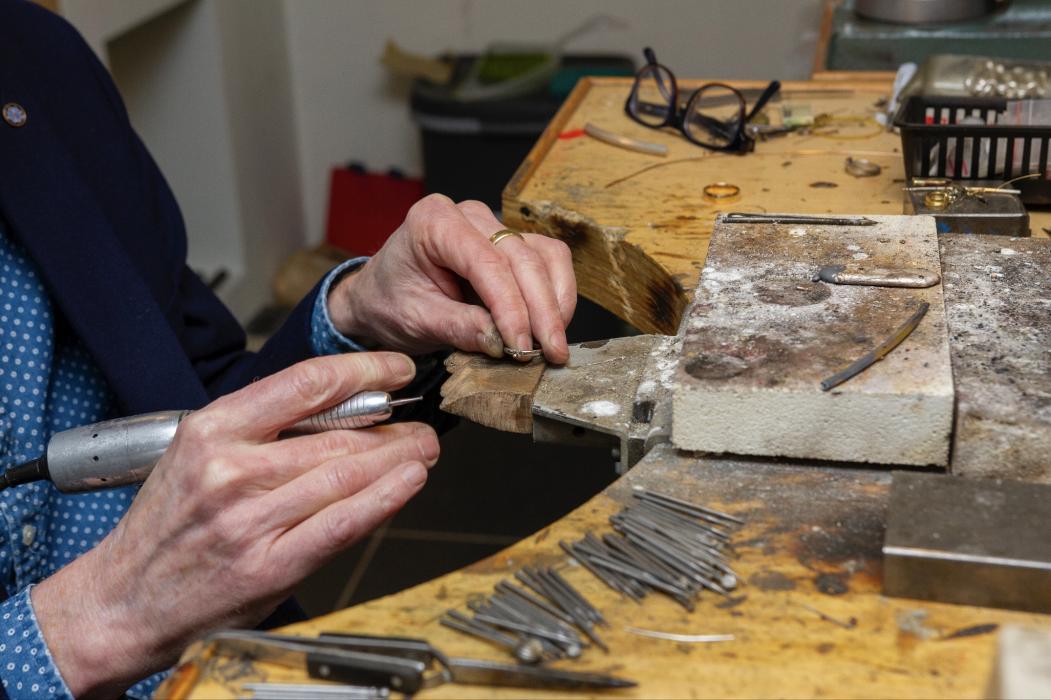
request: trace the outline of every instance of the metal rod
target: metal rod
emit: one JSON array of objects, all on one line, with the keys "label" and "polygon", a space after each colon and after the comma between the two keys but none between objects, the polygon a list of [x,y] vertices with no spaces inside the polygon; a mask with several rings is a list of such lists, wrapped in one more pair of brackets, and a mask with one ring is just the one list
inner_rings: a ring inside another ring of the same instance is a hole
[{"label": "metal rod", "polygon": [[572,596],[576,598],[596,623],[608,625],[605,619],[597,608],[596,608],[556,570],[552,568],[548,570],[553,580]]},{"label": "metal rod", "polygon": [[732,224],[743,223],[801,224],[820,225],[868,226],[877,225],[877,221],[864,217],[834,217],[812,216],[793,214],[756,214],[736,212],[723,214],[719,221]]},{"label": "metal rod", "polygon": [[[481,602],[468,600],[467,604],[468,608],[474,612],[476,616],[472,621],[477,624],[486,624],[483,618],[477,617],[480,615],[487,617],[499,617],[500,610],[494,609],[492,605],[480,603]],[[539,635],[533,635],[528,632],[523,634],[536,638],[542,645],[546,654],[554,658],[563,658],[567,656],[566,650],[561,646]],[[503,627],[489,623],[490,627],[502,629],[509,629],[507,627]]]},{"label": "metal rod", "polygon": [[565,541],[560,541],[560,546],[566,553],[583,566],[607,586],[613,590],[637,602],[641,602],[641,596],[629,588],[625,582],[621,581],[620,577],[600,570],[593,566],[587,558],[586,552],[579,548],[579,542],[576,546]]},{"label": "metal rod", "polygon": [[438,621],[441,625],[460,632],[492,643],[511,652],[515,659],[523,663],[533,664],[542,661],[545,656],[544,646],[534,637],[525,636],[518,638],[512,637],[486,625],[475,621],[454,610],[450,610]]},{"label": "metal rod", "polygon": [[651,630],[632,627],[624,627],[625,631],[642,636],[685,643],[706,643],[732,641],[736,638],[731,634],[696,635],[672,633],[655,630]]},{"label": "metal rod", "polygon": [[563,643],[570,645],[575,643],[573,639],[562,634],[527,624],[498,617],[483,613],[476,613],[476,619],[501,628],[544,639],[557,643]]},{"label": "metal rod", "polygon": [[700,513],[709,515],[743,525],[745,521],[735,516],[696,504],[661,493],[646,489],[640,486],[636,486],[633,490],[635,496],[641,498],[647,498],[661,500]]},{"label": "metal rod", "polygon": [[392,408],[413,403],[421,401],[424,397],[420,396],[418,397],[402,398],[398,399],[394,399],[389,402],[389,406]]},{"label": "metal rod", "polygon": [[578,657],[586,644],[574,630],[561,626],[554,628],[515,608],[505,601],[495,599],[491,597],[490,601],[495,611],[484,614],[495,617],[517,625],[524,625],[525,629],[514,630],[528,635],[547,639],[561,648],[565,655],[574,658]]},{"label": "metal rod", "polygon": [[594,557],[592,562],[599,566],[640,578],[656,589],[667,594],[676,600],[688,610],[692,611],[694,606],[685,590],[668,584],[658,579],[647,572],[624,565],[604,557]]},{"label": "metal rod", "polygon": [[575,630],[570,626],[575,624],[571,621],[568,625],[530,604],[518,598],[510,596],[506,594],[501,594],[502,603],[517,610],[525,617],[537,623],[545,626],[549,629],[569,635],[576,635]]},{"label": "metal rod", "polygon": [[567,624],[573,624],[573,620],[563,612],[529,592],[511,584],[506,581],[500,581],[495,586],[495,590],[516,596],[549,614]]}]

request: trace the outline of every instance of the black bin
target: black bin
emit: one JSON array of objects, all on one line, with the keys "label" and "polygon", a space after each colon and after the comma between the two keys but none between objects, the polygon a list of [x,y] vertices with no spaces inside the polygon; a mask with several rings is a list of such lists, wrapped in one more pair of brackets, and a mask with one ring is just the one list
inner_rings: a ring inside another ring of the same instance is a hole
[{"label": "black bin", "polygon": [[[634,75],[634,62],[628,57],[611,55],[568,55],[563,57],[561,68],[547,86],[532,93],[511,98],[468,102],[458,101],[431,86],[418,82],[413,87],[410,101],[413,118],[421,130],[425,187],[428,192],[440,192],[455,200],[478,199],[499,212],[503,189],[558,109],[577,75]],[[467,73],[477,56],[460,56],[455,59],[455,80]]]},{"label": "black bin", "polygon": [[[1013,181],[1011,186],[1021,191],[1021,200],[1026,204],[1051,205],[1051,182],[1048,178],[1051,141],[1051,125],[1016,125],[988,123],[1007,110],[1007,100],[1000,98],[929,96],[910,96],[899,108],[894,121],[901,133],[906,178],[943,177],[956,180]],[[980,124],[959,124],[962,117],[970,117],[986,123]]]}]

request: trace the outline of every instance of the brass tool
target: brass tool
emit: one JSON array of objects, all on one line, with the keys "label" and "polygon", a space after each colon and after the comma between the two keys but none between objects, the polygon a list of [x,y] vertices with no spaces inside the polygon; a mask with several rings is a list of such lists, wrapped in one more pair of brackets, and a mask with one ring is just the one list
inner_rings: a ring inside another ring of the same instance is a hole
[{"label": "brass tool", "polygon": [[896,330],[894,334],[885,340],[873,350],[851,363],[848,367],[821,381],[821,389],[826,392],[847,381],[882,359],[910,335],[918,325],[929,309],[929,303],[923,302],[912,316]]}]

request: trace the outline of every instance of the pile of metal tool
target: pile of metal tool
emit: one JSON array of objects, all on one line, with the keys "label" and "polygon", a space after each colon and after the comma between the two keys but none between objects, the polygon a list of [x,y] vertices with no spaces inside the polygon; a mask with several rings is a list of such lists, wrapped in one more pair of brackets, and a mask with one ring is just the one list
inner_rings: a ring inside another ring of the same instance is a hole
[{"label": "pile of metal tool", "polygon": [[601,613],[574,588],[553,568],[528,566],[515,573],[515,578],[524,588],[505,580],[496,583],[494,595],[473,598],[466,603],[475,615],[470,617],[456,610],[449,610],[440,621],[442,625],[506,648],[519,662],[530,664],[564,658],[576,658],[592,643],[608,653],[608,648],[595,631],[595,625],[609,626]]},{"label": "pile of metal tool", "polygon": [[[636,501],[609,518],[615,532],[598,537],[590,531],[579,542],[559,542],[564,551],[612,589],[638,602],[651,591],[663,592],[691,612],[699,595],[704,588],[725,596],[737,586],[737,575],[728,564],[727,553],[732,551],[729,538],[745,522],[737,517],[639,487],[632,493]],[[495,585],[493,595],[481,595],[467,601],[473,617],[452,609],[440,621],[442,625],[507,649],[520,663],[535,664],[555,659],[579,657],[584,649],[593,644],[608,653],[609,649],[596,632],[596,626],[609,626],[603,615],[554,568],[525,566],[514,575],[519,586],[505,579]]]},{"label": "pile of metal tool", "polygon": [[564,550],[612,589],[639,602],[650,590],[665,594],[692,612],[696,599],[704,588],[725,596],[737,586],[737,576],[727,561],[727,551],[732,552],[730,537],[745,522],[737,517],[636,486],[633,495],[637,501],[609,518],[617,534],[607,533],[600,538],[589,532],[576,543],[560,542]]}]

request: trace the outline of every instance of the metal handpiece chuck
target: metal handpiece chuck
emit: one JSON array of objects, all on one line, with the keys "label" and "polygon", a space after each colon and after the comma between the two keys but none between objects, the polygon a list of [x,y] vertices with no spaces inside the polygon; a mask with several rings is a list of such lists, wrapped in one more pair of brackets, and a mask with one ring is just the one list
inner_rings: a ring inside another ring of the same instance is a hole
[{"label": "metal handpiece chuck", "polygon": [[289,431],[301,433],[318,433],[333,430],[346,430],[366,428],[389,419],[395,407],[418,401],[423,397],[416,397],[400,399],[392,399],[388,393],[380,391],[365,391],[354,395],[336,406],[311,416],[295,424]]}]

